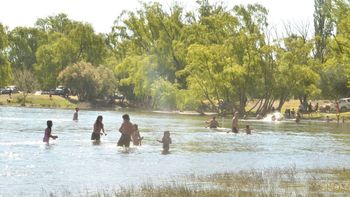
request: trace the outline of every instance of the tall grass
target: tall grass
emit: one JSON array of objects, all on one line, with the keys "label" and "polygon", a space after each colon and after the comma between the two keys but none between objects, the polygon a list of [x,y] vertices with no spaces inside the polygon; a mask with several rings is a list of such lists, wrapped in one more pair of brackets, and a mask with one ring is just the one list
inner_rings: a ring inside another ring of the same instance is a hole
[{"label": "tall grass", "polygon": [[177,179],[169,183],[157,185],[147,183],[137,187],[133,186],[124,187],[91,191],[80,192],[77,194],[72,194],[72,192],[64,191],[57,193],[52,193],[43,192],[41,196],[80,196],[103,197],[113,197],[111,196],[130,197],[136,196],[167,197],[173,196],[186,197],[190,196],[199,197],[228,197],[235,196],[244,197],[259,196],[263,197],[272,196],[345,196],[350,195],[350,169],[326,169],[298,170],[294,167],[288,168],[273,168],[261,170],[254,170],[235,172],[220,173],[204,176],[191,175],[184,177],[184,180]]}]

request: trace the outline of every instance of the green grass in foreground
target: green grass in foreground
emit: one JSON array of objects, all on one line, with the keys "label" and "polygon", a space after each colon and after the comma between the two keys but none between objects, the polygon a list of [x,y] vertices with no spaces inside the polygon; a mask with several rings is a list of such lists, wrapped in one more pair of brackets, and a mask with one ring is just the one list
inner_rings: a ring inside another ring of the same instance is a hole
[{"label": "green grass in foreground", "polygon": [[[73,108],[77,105],[71,103],[66,99],[60,96],[53,95],[51,100],[48,95],[39,95],[29,94],[26,99],[26,106],[31,107],[43,107],[52,108],[50,107],[57,108]],[[9,97],[8,95],[0,95],[0,105],[19,106],[21,106],[23,99],[23,98],[22,94],[13,94],[11,99],[8,103]]]},{"label": "green grass in foreground", "polygon": [[[109,189],[80,192],[78,196],[92,196],[101,197],[120,196],[124,197],[139,196],[156,196],[162,197],[175,196],[186,197],[190,196],[201,197],[219,197],[238,196],[242,197],[259,196],[347,196],[350,192],[350,169],[318,169],[299,171],[294,167],[289,168],[275,168],[271,169],[243,171],[235,173],[222,173],[205,176],[192,176],[184,177],[185,180],[174,181],[170,184],[157,185],[149,184],[145,184],[139,187],[124,187],[116,189]],[[67,191],[63,191],[59,193],[43,193],[42,196],[77,196]]]}]

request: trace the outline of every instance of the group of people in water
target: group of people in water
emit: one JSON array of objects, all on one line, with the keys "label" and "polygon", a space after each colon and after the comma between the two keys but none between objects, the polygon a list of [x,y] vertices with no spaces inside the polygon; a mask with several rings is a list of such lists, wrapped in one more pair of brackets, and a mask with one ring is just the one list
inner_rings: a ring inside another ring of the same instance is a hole
[{"label": "group of people in water", "polygon": [[[127,150],[130,146],[130,142],[132,142],[134,146],[140,146],[143,139],[140,135],[137,124],[132,124],[130,121],[130,117],[127,113],[122,116],[123,121],[119,129],[121,135],[117,143],[117,146],[125,147]],[[91,140],[95,143],[100,143],[100,135],[107,135],[104,129],[103,116],[99,115],[96,120],[93,126],[93,130],[91,136]],[[162,140],[156,140],[163,144],[163,149],[162,153],[165,154],[169,153],[170,145],[172,142],[169,131],[164,131],[164,135]],[[53,123],[50,119],[47,122],[47,127],[45,131],[43,140],[48,146],[50,138],[55,139],[59,137],[51,134]],[[73,120],[76,121],[78,120],[78,113],[79,109],[75,107],[75,112],[73,115]]]},{"label": "group of people in water", "polygon": [[[239,113],[237,112],[235,112],[232,119],[231,126],[231,131],[227,131],[227,133],[232,132],[237,134],[239,132],[238,123],[238,119]],[[216,128],[220,127],[220,126],[214,115],[211,120],[205,121],[208,125],[207,127],[212,128]],[[246,134],[251,134],[252,129],[251,129],[249,125],[246,125],[246,126],[245,130]]]}]

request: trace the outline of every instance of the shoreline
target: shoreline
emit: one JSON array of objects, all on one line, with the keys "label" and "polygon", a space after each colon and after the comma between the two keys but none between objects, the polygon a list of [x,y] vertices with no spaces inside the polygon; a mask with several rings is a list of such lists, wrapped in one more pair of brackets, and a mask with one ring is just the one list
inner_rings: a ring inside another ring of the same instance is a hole
[{"label": "shoreline", "polygon": [[[108,103],[107,101],[80,102],[75,98],[69,98],[69,99],[54,95],[50,98],[46,95],[36,95],[32,94],[28,95],[26,105],[24,106],[20,103],[22,95],[20,94],[13,94],[10,102],[7,101],[10,99],[8,95],[0,95],[0,106],[11,107],[37,108],[56,109],[73,109],[77,107],[82,110],[92,110],[115,111],[136,111],[156,113],[160,114],[177,115],[202,116],[215,116],[229,118],[232,116],[228,115],[220,115],[215,112],[208,112],[200,113],[196,111],[178,110],[162,110],[132,107],[129,106],[125,107],[115,104]],[[302,120],[326,120],[328,116],[331,121],[337,121],[337,113],[330,113],[316,112],[309,114],[303,114]],[[350,112],[340,112],[340,121],[341,123],[343,116],[345,120],[350,120]],[[256,120],[255,115],[247,115],[248,120]],[[292,120],[294,119],[288,118],[284,118],[284,120]]]}]

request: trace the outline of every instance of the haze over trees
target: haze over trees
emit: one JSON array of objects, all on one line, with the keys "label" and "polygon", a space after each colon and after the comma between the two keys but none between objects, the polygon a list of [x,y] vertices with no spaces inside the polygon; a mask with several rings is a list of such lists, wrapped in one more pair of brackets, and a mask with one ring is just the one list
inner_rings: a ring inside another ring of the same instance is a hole
[{"label": "haze over trees", "polygon": [[267,22],[268,9],[258,4],[244,6],[240,5],[229,8],[222,4],[210,4],[208,0],[198,0],[199,9],[187,13],[180,5],[175,5],[169,9],[158,3],[142,4],[141,9],[134,11],[124,11],[116,20],[109,34],[97,34],[90,24],[69,19],[65,14],[38,19],[33,27],[17,27],[10,31],[0,23],[0,86],[15,84],[14,72],[24,69],[32,73],[39,83],[40,89],[46,90],[61,85],[66,85],[82,100],[90,100],[111,96],[116,91],[126,96],[127,100],[137,106],[150,108],[202,110],[206,107],[219,112],[237,110],[245,112],[248,101],[254,100],[256,113],[264,113],[270,110],[273,104],[277,102],[279,110],[287,100],[295,98],[303,102],[309,99],[333,99],[350,96],[350,2],[346,0],[315,0],[314,21],[313,30],[306,25],[288,24],[284,33],[274,31]]}]

